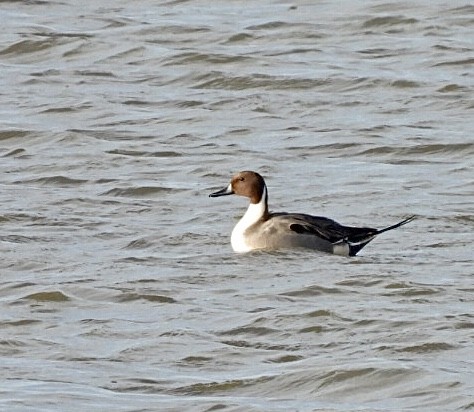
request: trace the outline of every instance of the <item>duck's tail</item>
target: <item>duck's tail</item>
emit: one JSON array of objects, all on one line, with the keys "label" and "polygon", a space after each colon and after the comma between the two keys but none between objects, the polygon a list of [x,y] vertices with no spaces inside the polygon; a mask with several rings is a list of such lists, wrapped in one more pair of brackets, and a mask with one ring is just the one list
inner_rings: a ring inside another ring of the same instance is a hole
[{"label": "duck's tail", "polygon": [[385,228],[378,230],[377,233],[378,234],[394,229],[404,225],[410,222],[416,218],[415,214],[395,224]]},{"label": "duck's tail", "polygon": [[349,255],[354,256],[366,245],[378,235],[382,233],[390,230],[395,229],[408,223],[415,219],[415,214],[393,225],[380,229],[370,229],[360,228],[360,232],[352,234],[343,240],[349,245]]}]

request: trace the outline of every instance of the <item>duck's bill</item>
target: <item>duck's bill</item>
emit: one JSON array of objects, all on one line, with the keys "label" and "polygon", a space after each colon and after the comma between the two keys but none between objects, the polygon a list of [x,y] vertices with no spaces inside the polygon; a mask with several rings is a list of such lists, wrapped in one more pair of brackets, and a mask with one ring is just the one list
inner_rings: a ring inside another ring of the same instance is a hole
[{"label": "duck's bill", "polygon": [[230,184],[229,186],[216,192],[210,194],[209,197],[217,197],[222,196],[235,194],[234,193]]}]

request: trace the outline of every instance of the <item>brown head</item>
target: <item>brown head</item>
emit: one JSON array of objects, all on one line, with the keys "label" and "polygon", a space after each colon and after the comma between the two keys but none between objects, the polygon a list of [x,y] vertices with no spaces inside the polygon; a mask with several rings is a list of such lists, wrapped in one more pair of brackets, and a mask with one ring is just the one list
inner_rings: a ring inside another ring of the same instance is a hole
[{"label": "brown head", "polygon": [[266,196],[265,183],[263,177],[258,173],[251,171],[243,171],[234,175],[229,186],[219,191],[213,193],[208,196],[215,197],[226,195],[234,194],[250,198],[250,203],[256,204],[260,202],[263,196]]}]

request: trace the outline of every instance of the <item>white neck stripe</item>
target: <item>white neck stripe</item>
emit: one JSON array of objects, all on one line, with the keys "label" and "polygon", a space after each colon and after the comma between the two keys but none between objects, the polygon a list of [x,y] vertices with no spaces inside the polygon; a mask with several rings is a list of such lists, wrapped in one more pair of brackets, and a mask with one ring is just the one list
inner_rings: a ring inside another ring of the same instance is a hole
[{"label": "white neck stripe", "polygon": [[261,199],[257,204],[250,203],[249,207],[244,215],[240,220],[235,227],[232,232],[231,239],[231,243],[234,251],[239,252],[246,252],[252,249],[248,246],[245,241],[245,234],[246,230],[263,218],[267,210],[267,191],[265,186],[264,186]]}]

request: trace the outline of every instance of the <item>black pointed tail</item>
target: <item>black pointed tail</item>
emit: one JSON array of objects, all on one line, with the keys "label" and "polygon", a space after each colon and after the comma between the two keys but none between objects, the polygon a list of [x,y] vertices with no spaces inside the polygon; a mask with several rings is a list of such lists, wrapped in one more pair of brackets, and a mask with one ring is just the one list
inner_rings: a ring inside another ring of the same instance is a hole
[{"label": "black pointed tail", "polygon": [[414,215],[411,216],[391,226],[378,230],[377,233],[378,234],[394,229],[404,225],[410,222],[415,219],[416,216]]},{"label": "black pointed tail", "polygon": [[349,246],[349,255],[354,256],[366,245],[378,235],[384,232],[397,228],[406,224],[414,220],[416,216],[413,215],[395,224],[382,229],[374,230],[369,228],[365,234],[360,233],[355,236],[349,236],[347,240],[346,240]]}]

